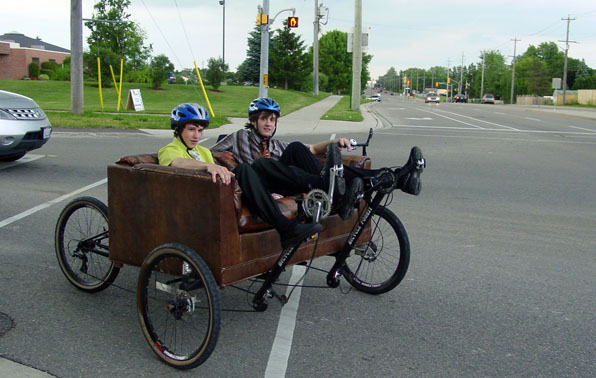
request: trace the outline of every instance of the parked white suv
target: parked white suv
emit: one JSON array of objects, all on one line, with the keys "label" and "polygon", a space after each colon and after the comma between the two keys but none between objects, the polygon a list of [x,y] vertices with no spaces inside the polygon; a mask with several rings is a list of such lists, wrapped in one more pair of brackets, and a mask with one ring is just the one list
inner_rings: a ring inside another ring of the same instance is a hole
[{"label": "parked white suv", "polygon": [[52,127],[46,115],[36,102],[30,98],[14,93],[0,90],[0,161],[13,161],[21,158],[29,151],[42,147],[49,139],[52,131]]}]

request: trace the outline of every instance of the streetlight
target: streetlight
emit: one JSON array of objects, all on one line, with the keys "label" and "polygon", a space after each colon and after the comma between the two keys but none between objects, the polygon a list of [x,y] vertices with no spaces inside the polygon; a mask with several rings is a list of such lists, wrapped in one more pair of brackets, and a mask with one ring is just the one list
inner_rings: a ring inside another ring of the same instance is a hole
[{"label": "streetlight", "polygon": [[225,0],[219,0],[219,4],[223,6],[223,20],[222,25],[223,23],[222,36],[222,61],[225,66]]}]

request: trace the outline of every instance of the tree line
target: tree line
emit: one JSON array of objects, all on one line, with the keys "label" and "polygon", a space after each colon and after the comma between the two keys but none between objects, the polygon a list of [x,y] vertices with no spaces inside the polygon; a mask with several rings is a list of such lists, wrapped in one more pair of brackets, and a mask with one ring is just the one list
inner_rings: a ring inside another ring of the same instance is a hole
[{"label": "tree line", "polygon": [[[384,76],[380,77],[376,85],[392,91],[400,91],[403,86],[403,76],[410,80],[410,87],[421,92],[434,88],[446,88],[447,76],[458,83],[451,82],[455,91],[459,90],[466,93],[469,98],[480,98],[482,89],[483,94],[493,94],[507,103],[510,102],[513,71],[513,65],[515,65],[514,95],[526,95],[545,96],[553,94],[552,83],[552,78],[563,78],[565,54],[555,42],[544,42],[537,46],[530,45],[524,53],[517,56],[512,64],[507,64],[505,57],[499,50],[493,50],[485,52],[478,57],[478,62],[465,66],[446,67],[434,66],[429,69],[413,68],[402,70],[398,73],[392,66]],[[591,68],[582,60],[568,57],[567,80],[567,89],[596,89],[596,70]],[[460,77],[464,77],[460,88],[459,86]],[[484,81],[481,79],[484,71]]]},{"label": "tree line", "polygon": [[[111,22],[90,21],[85,24],[91,31],[87,41],[89,50],[84,53],[84,73],[87,78],[96,79],[98,75],[97,56],[101,62],[101,74],[107,84],[113,75],[108,67],[112,66],[115,74],[119,72],[120,60],[124,59],[124,80],[130,82],[153,83],[154,88],[159,88],[173,72],[177,83],[197,80],[193,67],[175,71],[172,63],[166,55],[151,56],[152,45],[145,43],[146,35],[138,24],[130,20],[130,14],[125,11],[130,4],[131,0],[100,0],[94,7],[93,20],[110,20]],[[304,41],[290,28],[285,19],[281,28],[269,32],[269,86],[302,91],[312,91],[313,83],[312,63],[313,59],[312,47],[306,47]],[[319,88],[324,91],[340,94],[349,92],[351,87],[352,54],[347,52],[347,33],[336,30],[323,34],[319,40]],[[236,72],[231,72],[221,58],[209,58],[207,67],[199,69],[201,77],[217,91],[222,81],[232,84],[259,85],[260,65],[261,28],[256,24],[254,30],[248,35],[246,57],[238,67]],[[369,76],[368,65],[373,55],[363,54],[361,86],[365,85]]]}]

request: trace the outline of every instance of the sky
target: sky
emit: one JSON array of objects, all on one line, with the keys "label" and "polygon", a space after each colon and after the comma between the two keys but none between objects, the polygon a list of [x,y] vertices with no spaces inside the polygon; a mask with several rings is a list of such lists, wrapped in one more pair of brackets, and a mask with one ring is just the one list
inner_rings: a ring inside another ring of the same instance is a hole
[{"label": "sky", "polygon": [[[568,22],[562,19],[572,18],[569,26],[569,57],[583,59],[589,67],[596,68],[596,1],[590,0],[501,0],[497,1],[459,0],[437,1],[387,0],[362,0],[362,30],[369,35],[368,54],[373,55],[369,68],[372,77],[377,78],[393,67],[398,71],[415,67],[425,69],[435,66],[455,66],[479,63],[482,51],[499,50],[510,64],[515,50],[516,56],[524,53],[529,45],[537,46],[543,42],[555,42],[564,51]],[[146,34],[146,42],[153,45],[153,55],[166,54],[178,69],[193,67],[196,60],[198,67],[204,67],[210,57],[221,57],[225,47],[225,60],[232,72],[246,58],[247,36],[254,28],[258,6],[263,6],[263,0],[225,0],[225,43],[223,39],[223,7],[218,0],[132,0],[128,12]],[[22,0],[3,3],[0,15],[0,34],[18,32],[32,38],[39,37],[45,42],[70,49],[70,1]],[[295,8],[295,15],[299,17],[299,28],[295,29],[307,46],[312,46],[315,0],[269,0],[270,19],[275,18],[270,28],[274,30],[281,27],[284,19],[292,14],[284,9]],[[318,0],[327,10],[320,26],[320,34],[336,30],[349,32],[354,24],[354,0]],[[82,0],[83,18],[92,18],[95,0]],[[85,42],[90,33],[84,26],[83,35]]]}]

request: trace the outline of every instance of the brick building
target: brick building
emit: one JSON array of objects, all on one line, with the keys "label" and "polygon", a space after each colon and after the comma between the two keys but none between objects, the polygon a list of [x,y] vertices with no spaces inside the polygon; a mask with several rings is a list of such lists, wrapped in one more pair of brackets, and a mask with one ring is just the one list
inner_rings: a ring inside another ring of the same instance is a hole
[{"label": "brick building", "polygon": [[0,36],[0,79],[15,79],[19,80],[28,75],[28,67],[31,62],[37,62],[41,67],[41,63],[48,61],[54,61],[59,64],[62,64],[63,60],[70,55],[70,50],[65,49],[42,41],[37,39],[31,38],[19,33],[8,33]]}]

